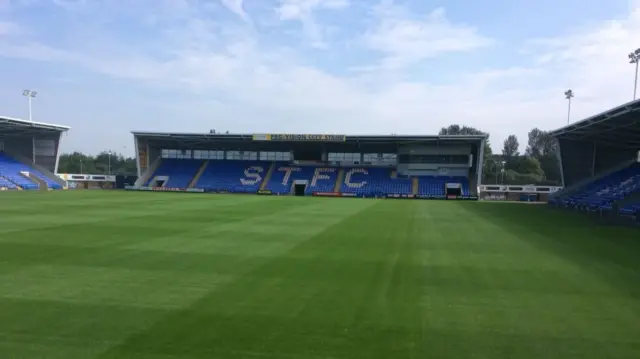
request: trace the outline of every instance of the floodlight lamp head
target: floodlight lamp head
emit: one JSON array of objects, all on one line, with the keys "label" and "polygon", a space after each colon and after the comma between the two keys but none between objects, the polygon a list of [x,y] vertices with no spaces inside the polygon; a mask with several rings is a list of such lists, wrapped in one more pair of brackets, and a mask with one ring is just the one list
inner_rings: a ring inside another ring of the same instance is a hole
[{"label": "floodlight lamp head", "polygon": [[30,92],[29,90],[24,90],[23,93],[24,96],[29,96]]},{"label": "floodlight lamp head", "polygon": [[36,91],[32,91],[31,93],[31,97],[36,97],[37,93]]},{"label": "floodlight lamp head", "polygon": [[639,48],[634,51],[635,55],[640,56],[640,48]]}]

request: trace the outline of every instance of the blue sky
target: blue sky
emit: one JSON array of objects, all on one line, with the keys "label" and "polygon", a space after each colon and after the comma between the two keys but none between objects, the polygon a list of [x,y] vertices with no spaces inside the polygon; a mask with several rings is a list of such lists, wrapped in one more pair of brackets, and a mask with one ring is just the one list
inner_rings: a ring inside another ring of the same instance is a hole
[{"label": "blue sky", "polygon": [[27,118],[27,102],[21,91],[26,88],[39,91],[33,107],[34,120],[72,126],[71,132],[63,140],[64,151],[80,150],[94,153],[104,149],[133,154],[131,130],[207,132],[210,128],[229,132],[346,133],[386,134],[393,133],[430,134],[451,123],[470,125],[490,132],[495,151],[508,134],[518,134],[523,152],[527,133],[534,125],[548,131],[566,124],[566,101],[561,94],[570,87],[575,93],[572,118],[577,120],[632,99],[634,69],[625,56],[640,45],[640,1],[558,1],[373,0],[0,0],[0,115]]}]

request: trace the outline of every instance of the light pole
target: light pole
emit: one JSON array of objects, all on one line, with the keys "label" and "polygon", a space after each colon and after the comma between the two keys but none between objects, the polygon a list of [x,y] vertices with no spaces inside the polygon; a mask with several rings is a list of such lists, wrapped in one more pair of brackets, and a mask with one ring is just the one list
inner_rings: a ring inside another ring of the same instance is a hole
[{"label": "light pole", "polygon": [[504,161],[501,161],[502,166],[501,170],[502,178],[502,183],[504,186],[505,182],[504,179],[505,171],[505,167],[506,161],[502,160]]},{"label": "light pole", "polygon": [[110,149],[108,152],[108,175],[112,174],[111,173],[111,158],[112,152]]},{"label": "light pole", "polygon": [[36,97],[37,93],[36,91],[26,89],[26,90],[23,91],[23,96],[25,96],[28,98],[29,118],[29,122],[32,122],[32,99]]},{"label": "light pole", "polygon": [[568,101],[568,109],[567,120],[567,124],[568,126],[570,122],[571,106],[571,100],[574,96],[574,94],[572,90],[570,89],[566,91],[565,90],[564,96],[565,94],[565,97]]},{"label": "light pole", "polygon": [[633,100],[636,100],[637,89],[638,79],[638,72],[640,60],[640,48],[639,48],[629,54],[628,56],[631,64],[635,64],[635,76],[634,85]]}]

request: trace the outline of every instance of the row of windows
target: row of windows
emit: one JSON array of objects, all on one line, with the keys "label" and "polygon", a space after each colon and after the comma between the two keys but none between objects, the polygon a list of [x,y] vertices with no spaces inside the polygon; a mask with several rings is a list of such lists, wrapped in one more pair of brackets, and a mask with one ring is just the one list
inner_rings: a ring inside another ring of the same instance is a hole
[{"label": "row of windows", "polygon": [[401,163],[414,163],[437,164],[469,164],[469,155],[400,155],[399,159]]},{"label": "row of windows", "polygon": [[356,162],[360,162],[374,164],[395,164],[397,161],[397,155],[392,153],[328,153],[328,161]]},{"label": "row of windows", "polygon": [[363,153],[363,162],[373,164],[393,164],[397,163],[397,155],[390,153]]},{"label": "row of windows", "polygon": [[291,152],[260,152],[260,160],[265,161],[290,161],[292,158]]},{"label": "row of windows", "polygon": [[162,158],[183,159],[188,159],[192,158],[192,151],[190,150],[184,150],[166,149],[162,149],[161,152],[161,156]]},{"label": "row of windows", "polygon": [[208,150],[194,150],[193,153],[193,158],[196,159],[206,159],[219,160],[223,160],[224,158],[224,151]]},{"label": "row of windows", "polygon": [[250,160],[254,161],[258,159],[258,152],[246,151],[227,151],[227,158],[225,159],[232,160]]},{"label": "row of windows", "polygon": [[[328,153],[327,161],[356,162],[360,162],[374,164],[396,164],[398,155],[390,153]],[[226,151],[226,159],[231,160],[258,160],[269,161],[289,161],[293,159],[291,152],[279,152],[265,151],[261,152],[247,151]],[[162,158],[183,159],[202,159],[221,160],[225,159],[225,151],[215,150],[190,150],[162,149],[161,154]]]},{"label": "row of windows", "polygon": [[338,161],[353,162],[357,162],[361,161],[361,154],[359,153],[334,153],[330,152],[332,153],[328,153],[328,157],[327,160],[330,161]]}]

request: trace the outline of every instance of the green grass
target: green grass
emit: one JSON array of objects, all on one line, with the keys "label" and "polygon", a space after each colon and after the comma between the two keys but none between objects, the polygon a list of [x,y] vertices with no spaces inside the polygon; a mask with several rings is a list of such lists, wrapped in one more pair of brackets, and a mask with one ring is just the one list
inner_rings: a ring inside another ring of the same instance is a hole
[{"label": "green grass", "polygon": [[146,358],[151,359],[204,358],[367,358],[510,358],[514,359],[535,358],[640,358],[640,232],[632,229],[592,226],[581,217],[531,205],[433,201],[340,199],[113,192],[0,193],[0,359]]}]

